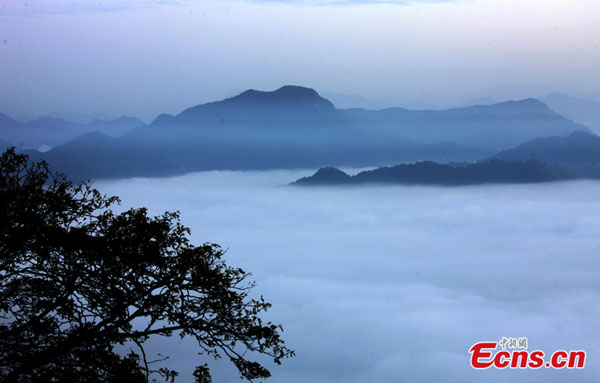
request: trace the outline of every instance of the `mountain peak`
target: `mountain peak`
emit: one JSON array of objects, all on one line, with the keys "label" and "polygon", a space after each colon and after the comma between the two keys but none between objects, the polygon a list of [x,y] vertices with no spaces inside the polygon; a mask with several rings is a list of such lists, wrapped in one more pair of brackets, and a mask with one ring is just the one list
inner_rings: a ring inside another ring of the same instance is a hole
[{"label": "mountain peak", "polygon": [[519,116],[524,114],[535,115],[556,115],[544,102],[534,98],[526,98],[528,99],[506,101],[486,106],[479,106],[467,107],[467,109],[472,108],[482,108],[494,114],[508,117],[511,116]]},{"label": "mountain peak", "polygon": [[351,176],[340,170],[336,168],[332,167],[322,167],[315,173],[311,176],[302,178],[292,183],[296,185],[318,185],[337,184],[341,184],[347,182],[351,179]]},{"label": "mountain peak", "polygon": [[499,104],[503,104],[507,105],[511,104],[514,106],[520,106],[524,108],[540,109],[547,110],[549,109],[547,105],[543,102],[535,98],[525,98],[527,99],[523,99],[514,101],[509,101]]},{"label": "mountain peak", "polygon": [[299,86],[287,85],[273,91],[259,91],[252,89],[246,91],[226,101],[233,102],[256,103],[265,103],[276,102],[299,106],[303,105],[320,108],[330,109],[334,108],[333,104],[328,100],[320,96],[318,92],[310,88]]},{"label": "mountain peak", "polygon": [[344,177],[344,178],[348,176],[346,173],[334,167],[322,167],[313,175],[316,176],[322,176],[329,177],[333,176],[338,177]]}]

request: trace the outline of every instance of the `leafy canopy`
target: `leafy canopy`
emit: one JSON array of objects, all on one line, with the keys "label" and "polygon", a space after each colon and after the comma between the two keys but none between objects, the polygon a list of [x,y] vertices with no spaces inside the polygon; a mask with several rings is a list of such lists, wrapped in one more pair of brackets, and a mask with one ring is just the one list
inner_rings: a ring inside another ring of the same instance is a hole
[{"label": "leafy canopy", "polygon": [[[146,382],[156,376],[172,381],[178,373],[163,367],[155,371],[144,350],[144,344],[150,337],[174,335],[195,338],[199,353],[216,358],[227,357],[238,369],[241,377],[250,380],[270,377],[269,371],[259,363],[245,358],[248,352],[268,355],[278,364],[285,358],[293,355],[280,336],[281,326],[263,321],[259,315],[271,307],[263,298],[251,299],[248,295],[254,284],[244,270],[228,266],[223,259],[224,251],[216,244],[193,245],[188,241],[189,230],[180,223],[179,214],[167,212],[157,217],[149,217],[145,208],[132,209],[116,215],[109,207],[119,202],[118,198],[103,196],[88,183],[73,184],[62,175],[51,172],[46,162],[32,163],[24,156],[10,149],[0,157],[0,201],[2,212],[0,216],[0,381],[37,382],[67,381],[96,382],[127,381],[131,383]],[[211,382],[208,364],[197,366],[194,375],[197,382]],[[115,345],[127,345],[131,351],[127,356],[115,351]]]}]

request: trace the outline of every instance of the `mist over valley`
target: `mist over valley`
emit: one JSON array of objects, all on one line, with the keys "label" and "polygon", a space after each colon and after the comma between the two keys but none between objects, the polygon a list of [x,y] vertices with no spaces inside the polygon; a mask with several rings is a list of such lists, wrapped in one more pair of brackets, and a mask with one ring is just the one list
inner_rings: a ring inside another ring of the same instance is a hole
[{"label": "mist over valley", "polygon": [[[192,228],[193,241],[214,241],[226,247],[229,261],[252,272],[259,292],[274,303],[268,316],[282,320],[286,342],[294,346],[298,356],[273,369],[273,382],[296,382],[317,381],[348,382],[447,381],[448,377],[465,382],[504,382],[593,380],[599,372],[597,363],[590,359],[583,370],[497,370],[475,371],[469,366],[467,349],[478,340],[497,340],[505,336],[528,336],[530,349],[585,349],[591,355],[600,352],[597,303],[600,271],[598,256],[600,207],[598,196],[600,181],[575,181],[522,185],[487,185],[454,187],[378,185],[371,186],[304,188],[286,186],[290,181],[313,173],[309,170],[277,171],[209,171],[168,178],[139,178],[95,183],[100,190],[123,197],[122,209],[143,204],[155,215],[165,210],[181,210],[184,223]],[[151,352],[170,352],[182,373],[196,361],[192,342],[156,342]],[[218,363],[215,380],[237,379],[228,365]]]}]

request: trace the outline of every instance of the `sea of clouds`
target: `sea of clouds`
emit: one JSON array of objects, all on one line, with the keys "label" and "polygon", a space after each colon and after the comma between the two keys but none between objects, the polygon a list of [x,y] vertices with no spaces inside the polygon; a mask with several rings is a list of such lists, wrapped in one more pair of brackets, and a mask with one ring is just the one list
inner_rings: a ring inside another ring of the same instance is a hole
[{"label": "sea of clouds", "polygon": [[[265,317],[283,325],[286,343],[298,356],[271,368],[273,383],[346,382],[350,383],[417,382],[561,382],[566,381],[593,382],[600,374],[600,181],[583,181],[525,185],[491,185],[460,187],[389,186],[299,188],[285,185],[313,171],[273,171],[265,172],[200,172],[172,178],[136,179],[96,182],[102,192],[121,196],[123,208],[146,206],[153,215],[180,209],[183,223],[191,228],[194,243],[215,242],[228,249],[227,262],[251,272],[258,285],[254,290],[274,305]],[[469,348],[478,341],[497,341],[503,337],[528,337],[530,350],[539,349],[548,354],[558,349],[587,350],[588,356],[584,370],[473,370],[469,364]],[[170,354],[169,365],[183,373],[178,381],[191,382],[192,367],[207,361],[212,367],[215,382],[238,380],[232,364],[201,359],[192,340],[158,339],[149,343],[150,353]]]}]

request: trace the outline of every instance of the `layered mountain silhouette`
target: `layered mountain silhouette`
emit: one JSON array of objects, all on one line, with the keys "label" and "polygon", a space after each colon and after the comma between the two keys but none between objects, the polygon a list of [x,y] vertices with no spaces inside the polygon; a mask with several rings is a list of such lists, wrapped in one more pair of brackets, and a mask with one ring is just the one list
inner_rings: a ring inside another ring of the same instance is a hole
[{"label": "layered mountain silhouette", "polygon": [[503,151],[497,154],[492,158],[507,161],[526,161],[533,160],[542,161],[551,164],[557,164],[569,170],[575,175],[583,177],[600,177],[600,137],[594,134],[582,131],[576,131],[564,137],[544,137],[531,140],[520,145],[515,148]]},{"label": "layered mountain silhouette", "polygon": [[540,97],[539,99],[548,105],[551,109],[572,120],[587,126],[600,128],[600,103],[595,101],[578,98],[559,93],[553,93]]},{"label": "layered mountain silhouette", "polygon": [[231,98],[188,108],[177,115],[160,115],[149,125],[135,128],[119,137],[82,137],[43,153],[30,152],[33,157],[46,159],[53,167],[77,178],[159,176],[203,170],[234,170],[319,167],[328,164],[336,166],[376,166],[410,161],[431,160],[439,162],[479,160],[491,156],[500,149],[507,149],[539,136],[565,135],[577,130],[587,129],[554,112],[541,102],[533,99],[506,102],[487,106],[475,106],[439,111],[418,111],[396,108],[373,111],[358,109],[339,109],[312,89],[298,86],[286,86],[271,92],[249,90]]},{"label": "layered mountain silhouette", "polygon": [[[196,106],[185,110],[177,116],[161,115],[147,128],[136,129],[133,134],[159,134],[164,131],[156,128],[167,126],[181,129],[181,133],[190,134],[184,127],[195,127],[197,131],[208,133],[217,129],[227,129],[235,133],[238,129],[257,128],[262,131],[269,128],[284,129],[303,129],[305,133],[321,135],[332,130],[337,139],[366,136],[371,138],[406,140],[427,144],[443,142],[452,142],[459,145],[496,151],[512,147],[527,140],[541,136],[562,135],[585,128],[559,115],[542,102],[534,99],[527,99],[519,101],[509,101],[492,105],[481,105],[438,111],[428,110],[418,111],[399,108],[390,108],[376,111],[360,109],[338,109],[312,89],[295,86],[285,86],[272,92],[249,91],[225,100]],[[335,131],[342,126],[344,131]]]},{"label": "layered mountain silhouette", "polygon": [[436,111],[416,111],[399,108],[393,108],[376,111],[367,111],[359,109],[347,110],[345,114],[377,130],[400,135],[423,142],[449,141],[466,146],[490,149],[495,151],[512,147],[530,139],[542,136],[567,134],[575,130],[586,130],[583,126],[569,120],[553,111],[545,104],[535,99],[525,99],[518,101],[509,101],[491,105],[479,105]]},{"label": "layered mountain silhouette", "polygon": [[371,184],[409,184],[432,185],[462,185],[492,183],[527,183],[544,182],[573,179],[573,175],[566,170],[556,165],[548,165],[538,161],[516,162],[509,162],[497,160],[489,160],[481,162],[462,166],[446,165],[428,161],[411,164],[405,164],[388,167],[381,167],[374,170],[366,171],[350,176],[338,169],[329,167],[320,169],[312,176],[302,178],[292,183],[292,185],[303,186],[350,185]]},{"label": "layered mountain silhouette", "polygon": [[[133,151],[131,145],[116,138],[105,135],[98,132],[90,132],[74,139],[65,144],[60,145],[45,153],[33,150],[25,150],[24,153],[29,155],[32,160],[47,160],[53,169],[63,172],[73,179],[78,180],[83,180],[91,178],[122,178],[136,176],[144,177],[163,176],[185,173],[185,171],[169,158],[157,157],[152,149],[146,149],[142,147],[137,147]],[[92,160],[95,156],[97,160]]]},{"label": "layered mountain silhouette", "polygon": [[425,184],[444,185],[458,185],[488,183],[519,183],[542,182],[583,178],[600,179],[600,137],[587,132],[577,131],[563,137],[547,137],[530,140],[515,148],[498,153],[489,159],[474,163],[441,164],[429,161],[378,168],[374,170],[361,172],[353,177],[334,167],[323,167],[311,176],[302,178],[292,183],[292,185],[308,186],[362,184],[367,183]]},{"label": "layered mountain silhouette", "polygon": [[138,118],[125,116],[112,120],[100,120],[96,119],[87,124],[83,124],[73,123],[59,118],[45,117],[26,122],[19,122],[4,114],[0,113],[0,139],[10,143],[19,148],[39,148],[44,146],[51,147],[65,143],[79,136],[93,131],[97,131],[110,136],[117,136],[121,135],[127,131],[146,124]]}]

